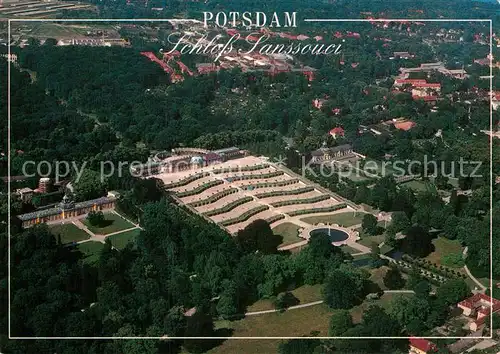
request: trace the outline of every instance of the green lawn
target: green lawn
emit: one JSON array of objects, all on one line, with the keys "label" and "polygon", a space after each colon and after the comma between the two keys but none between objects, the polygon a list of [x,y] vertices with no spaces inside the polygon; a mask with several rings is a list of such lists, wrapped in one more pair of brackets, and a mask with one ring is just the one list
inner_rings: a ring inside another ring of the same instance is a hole
[{"label": "green lawn", "polygon": [[[297,336],[310,335],[311,332],[318,331],[320,336],[327,336],[330,317],[335,312],[323,304],[313,306],[289,311],[281,313],[272,313],[247,317],[241,320],[231,322],[225,321],[215,324],[219,328],[231,328],[233,331],[232,336],[245,337],[265,336],[270,337]],[[216,353],[220,354],[225,353],[231,354],[236,353],[276,353],[280,340],[273,341],[267,340],[259,341],[253,340],[226,340],[219,346],[208,352],[213,354]]]},{"label": "green lawn", "polygon": [[307,217],[300,220],[313,225],[319,223],[330,224],[334,223],[346,227],[352,226],[357,224],[361,224],[363,217],[366,214],[362,212],[356,212],[356,217],[354,212],[343,212],[345,213],[332,214],[334,215],[315,216]]},{"label": "green lawn", "polygon": [[141,229],[138,228],[133,230],[109,236],[112,246],[120,250],[126,247],[126,245],[130,242],[134,243],[135,239],[137,238],[140,233]]},{"label": "green lawn", "polygon": [[369,271],[371,275],[369,279],[375,283],[383,290],[387,290],[387,288],[384,283],[383,281],[383,277],[384,277],[389,267],[385,266],[382,266],[382,267],[371,269]]},{"label": "green lawn", "polygon": [[425,181],[417,180],[411,180],[411,181],[399,184],[401,185],[399,186],[403,186],[411,189],[417,192],[430,191],[435,191],[436,189],[435,185],[433,183]]},{"label": "green lawn", "polygon": [[378,235],[374,236],[364,235],[361,234],[361,239],[357,241],[359,243],[367,247],[369,247],[371,248],[373,244],[377,244],[378,245],[384,241],[385,239],[385,235]]},{"label": "green lawn", "polygon": [[67,224],[58,224],[49,226],[50,230],[57,238],[60,234],[62,244],[74,242],[82,241],[91,237],[88,233],[71,223]]},{"label": "green lawn", "polygon": [[89,241],[84,243],[78,244],[76,248],[82,253],[83,253],[83,260],[84,262],[89,264],[96,263],[99,259],[100,253],[104,246],[102,243],[93,241]]},{"label": "green lawn", "polygon": [[360,251],[351,247],[350,247],[346,245],[342,245],[341,247],[342,251],[349,254],[353,254],[360,253]]},{"label": "green lawn", "polygon": [[443,258],[452,255],[461,255],[463,249],[459,241],[455,240],[451,240],[444,237],[438,237],[432,241],[435,247],[435,251],[430,254],[425,258],[430,261],[437,264],[449,266],[449,264],[445,264],[446,262],[443,263]]},{"label": "green lawn", "polygon": [[116,214],[112,213],[103,213],[106,221],[105,226],[101,227],[92,226],[86,219],[81,220],[89,229],[91,231],[96,234],[106,235],[114,232],[126,230],[134,227],[134,225],[129,222]]},{"label": "green lawn", "polygon": [[281,245],[279,246],[284,246],[302,241],[304,240],[297,236],[298,235],[298,231],[300,227],[292,223],[283,223],[273,228],[273,231],[275,235],[279,235],[283,237],[283,241]]},{"label": "green lawn", "polygon": [[[233,330],[232,336],[245,337],[252,337],[259,336],[274,337],[293,336],[295,337],[314,334],[318,333],[319,336],[328,336],[328,329],[331,316],[335,314],[336,310],[329,309],[326,304],[320,304],[314,306],[286,311],[282,313],[272,313],[245,317],[244,319],[236,321],[216,321],[216,328],[229,328]],[[274,340],[256,341],[254,340],[226,340],[219,346],[214,348],[208,352],[212,354],[253,353],[276,353],[280,340]],[[378,305],[387,309],[392,299],[396,296],[407,296],[407,294],[384,294],[380,299],[374,300],[367,300],[360,305],[355,307],[350,310],[354,322],[359,323],[363,312],[371,305]]]}]

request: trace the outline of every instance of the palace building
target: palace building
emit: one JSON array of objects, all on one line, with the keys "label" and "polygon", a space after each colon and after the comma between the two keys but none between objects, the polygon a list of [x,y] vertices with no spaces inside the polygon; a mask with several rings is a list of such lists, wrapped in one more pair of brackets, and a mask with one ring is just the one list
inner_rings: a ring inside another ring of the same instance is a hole
[{"label": "palace building", "polygon": [[348,157],[350,157],[354,155],[352,147],[350,144],[344,144],[332,148],[328,148],[324,147],[317,150],[311,152],[311,157],[312,163],[319,163],[336,160],[342,159]]},{"label": "palace building", "polygon": [[92,211],[97,211],[111,209],[115,207],[116,197],[111,196],[99,198],[82,202],[74,203],[68,195],[65,195],[62,201],[55,207],[48,209],[39,210],[29,213],[18,215],[17,218],[21,220],[23,228],[27,228],[42,223],[61,220],[86,214]]}]

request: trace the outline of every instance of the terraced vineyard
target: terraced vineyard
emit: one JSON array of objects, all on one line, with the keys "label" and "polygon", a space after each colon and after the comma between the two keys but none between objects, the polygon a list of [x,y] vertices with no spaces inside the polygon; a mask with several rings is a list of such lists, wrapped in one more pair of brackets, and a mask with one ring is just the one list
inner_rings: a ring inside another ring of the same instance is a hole
[{"label": "terraced vineyard", "polygon": [[180,172],[169,174],[166,178],[170,183],[165,183],[165,188],[170,191],[179,202],[188,206],[194,211],[215,222],[232,234],[236,233],[255,220],[260,219],[266,220],[270,224],[276,225],[283,222],[293,222],[295,216],[301,216],[320,213],[334,213],[348,207],[346,203],[339,200],[332,195],[320,191],[307,181],[290,175],[284,171],[255,157],[246,157],[241,159],[231,160],[212,167],[207,167],[198,173],[192,171]]}]

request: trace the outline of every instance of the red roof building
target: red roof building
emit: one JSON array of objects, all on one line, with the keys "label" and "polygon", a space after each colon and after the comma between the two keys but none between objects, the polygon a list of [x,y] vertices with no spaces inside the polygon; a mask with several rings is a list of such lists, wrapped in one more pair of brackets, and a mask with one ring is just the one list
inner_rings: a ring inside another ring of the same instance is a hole
[{"label": "red roof building", "polygon": [[341,127],[335,127],[329,131],[329,133],[335,140],[338,137],[342,136],[342,138],[345,134],[345,132],[343,128]]},{"label": "red roof building", "polygon": [[481,293],[477,293],[471,297],[462,301],[456,305],[463,310],[463,314],[474,319],[469,325],[470,331],[477,331],[480,327],[484,325],[486,319],[491,313],[495,313],[500,311],[500,301],[487,295]]},{"label": "red roof building", "polygon": [[409,341],[410,343],[410,348],[409,353],[412,354],[424,354],[434,352],[438,351],[437,350],[437,346],[433,343],[427,340],[422,338],[410,337]]},{"label": "red roof building", "polygon": [[417,125],[416,124],[416,123],[412,121],[405,121],[401,122],[396,122],[394,123],[394,127],[399,130],[408,131]]}]

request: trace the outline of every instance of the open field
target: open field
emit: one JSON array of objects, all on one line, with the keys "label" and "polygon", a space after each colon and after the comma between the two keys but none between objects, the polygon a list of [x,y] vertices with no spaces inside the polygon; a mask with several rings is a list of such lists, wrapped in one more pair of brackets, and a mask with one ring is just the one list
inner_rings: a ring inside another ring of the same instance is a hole
[{"label": "open field", "polygon": [[450,266],[443,263],[443,257],[451,255],[462,255],[463,248],[458,240],[451,240],[444,237],[438,237],[432,241],[435,247],[435,251],[428,255],[428,256],[424,258],[430,261],[439,265],[445,265]]},{"label": "open field", "polygon": [[420,192],[436,190],[436,188],[434,184],[430,182],[423,181],[417,180],[410,180],[412,181],[401,183],[400,185],[411,189],[415,191],[416,192]]},{"label": "open field", "polygon": [[[316,334],[320,336],[328,336],[328,327],[331,316],[335,314],[336,310],[329,309],[326,304],[320,304],[314,306],[286,311],[282,313],[272,313],[246,317],[244,319],[232,322],[228,321],[222,321],[216,322],[216,328],[229,328],[233,330],[232,336],[247,337],[263,336],[270,337],[297,336],[307,336]],[[248,340],[227,340],[219,346],[209,351],[210,354],[249,353],[276,353],[280,340],[273,341],[269,340],[262,341]],[[396,296],[407,296],[407,294],[396,294],[390,293],[383,295],[379,300],[367,300],[360,305],[355,307],[350,311],[355,323],[359,323],[363,312],[371,305],[378,305],[387,309],[391,300]]]},{"label": "open field", "polygon": [[378,245],[385,240],[385,235],[378,235],[374,236],[366,235],[361,235],[361,239],[357,241],[359,243],[363,245],[368,247],[372,247],[373,244],[377,244]]},{"label": "open field", "polygon": [[132,230],[117,234],[108,237],[110,239],[112,246],[120,250],[126,247],[129,242],[130,242],[134,243],[136,238],[137,238],[140,233],[141,229],[137,228],[137,229]]},{"label": "open field", "polygon": [[273,230],[274,234],[279,235],[283,237],[283,241],[281,245],[280,246],[291,244],[298,242],[303,240],[298,236],[298,231],[300,227],[292,223],[283,223],[273,228]]},{"label": "open field", "polygon": [[81,221],[87,226],[89,230],[96,234],[106,235],[111,233],[129,229],[135,226],[129,222],[121,217],[114,213],[104,213],[105,220],[105,225],[101,227],[93,226],[85,219]]},{"label": "open field", "polygon": [[363,217],[365,213],[359,212],[347,212],[343,213],[340,213],[332,215],[320,216],[315,216],[307,217],[300,220],[312,224],[324,223],[337,224],[341,226],[348,227],[359,224],[362,222]]},{"label": "open field", "polygon": [[59,224],[51,225],[50,228],[51,232],[56,236],[60,235],[62,244],[64,244],[72,242],[76,242],[86,240],[91,236],[83,230],[71,223],[66,224]]},{"label": "open field", "polygon": [[105,245],[100,242],[91,241],[83,243],[77,245],[76,249],[83,253],[83,261],[86,263],[90,264],[98,262],[100,253],[104,246]]},{"label": "open field", "polygon": [[348,246],[349,245],[342,245],[341,248],[343,252],[350,254],[355,254],[361,252],[358,250],[353,248]]}]

